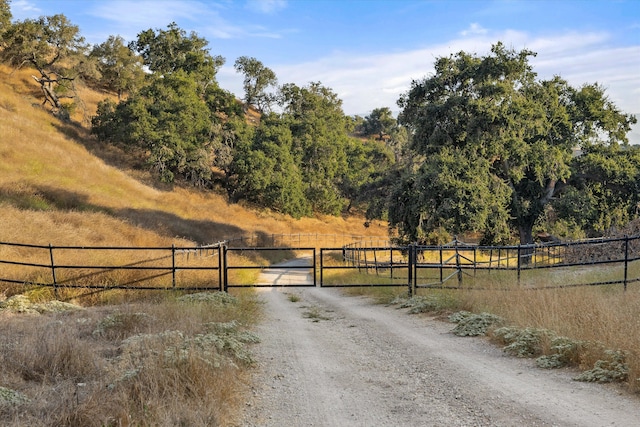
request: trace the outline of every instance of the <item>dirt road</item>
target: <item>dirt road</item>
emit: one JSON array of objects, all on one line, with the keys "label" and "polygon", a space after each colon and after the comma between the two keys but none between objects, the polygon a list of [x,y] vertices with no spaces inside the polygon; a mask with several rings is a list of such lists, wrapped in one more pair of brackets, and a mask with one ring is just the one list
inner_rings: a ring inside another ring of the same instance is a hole
[{"label": "dirt road", "polygon": [[[410,315],[398,308],[375,305],[367,298],[343,296],[337,289],[315,288],[266,288],[259,293],[265,304],[267,318],[257,331],[263,341],[254,348],[258,364],[254,374],[254,393],[247,405],[244,426],[599,426],[640,426],[640,399],[621,393],[616,387],[572,381],[576,373],[568,370],[540,370],[532,361],[505,356],[500,349],[481,338],[462,338],[449,333],[453,325],[432,319]],[[299,283],[301,270],[292,270],[297,279],[286,279],[286,272],[278,271],[279,283]]]}]

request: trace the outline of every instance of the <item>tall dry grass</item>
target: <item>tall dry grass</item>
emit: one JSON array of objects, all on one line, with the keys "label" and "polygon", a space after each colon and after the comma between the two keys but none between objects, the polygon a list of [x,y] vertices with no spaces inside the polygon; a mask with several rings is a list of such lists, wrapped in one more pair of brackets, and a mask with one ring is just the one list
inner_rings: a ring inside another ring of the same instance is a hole
[{"label": "tall dry grass", "polygon": [[179,299],[169,296],[154,303],[148,302],[33,316],[2,313],[0,325],[0,359],[1,386],[19,393],[20,399],[0,401],[0,424],[7,426],[150,426],[203,425],[212,426],[238,425],[247,379],[245,366],[251,363],[246,348],[255,338],[244,331],[259,318],[259,305],[250,294],[236,297],[191,299]]}]

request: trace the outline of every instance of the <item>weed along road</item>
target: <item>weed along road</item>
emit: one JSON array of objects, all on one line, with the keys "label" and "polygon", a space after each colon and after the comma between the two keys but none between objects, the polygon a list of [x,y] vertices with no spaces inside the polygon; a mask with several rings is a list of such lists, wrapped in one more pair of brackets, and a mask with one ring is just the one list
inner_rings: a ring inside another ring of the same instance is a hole
[{"label": "weed along road", "polygon": [[[481,338],[458,337],[450,333],[454,325],[427,317],[411,315],[393,306],[376,305],[368,298],[343,295],[337,288],[260,288],[260,297],[264,300],[266,316],[257,331],[263,341],[253,348],[257,364],[253,374],[253,395],[248,399],[243,426],[581,426],[637,426],[640,422],[640,399],[622,392],[614,386],[573,381],[575,370],[539,370],[532,359],[520,359],[505,355],[500,348]],[[301,270],[290,270],[296,277],[286,278],[287,272],[279,271],[277,276],[281,283],[299,283]]]}]

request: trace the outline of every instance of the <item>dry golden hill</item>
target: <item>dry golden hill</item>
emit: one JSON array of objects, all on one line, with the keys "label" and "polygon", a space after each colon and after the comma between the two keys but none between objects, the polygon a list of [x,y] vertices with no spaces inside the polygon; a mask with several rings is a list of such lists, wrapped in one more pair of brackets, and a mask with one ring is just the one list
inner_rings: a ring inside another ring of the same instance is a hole
[{"label": "dry golden hill", "polygon": [[41,104],[39,89],[31,77],[32,70],[24,69],[15,71],[5,66],[0,66],[0,241],[37,244],[70,245],[132,245],[139,246],[165,244],[209,243],[249,234],[320,234],[386,236],[386,225],[378,222],[366,229],[363,218],[345,218],[329,217],[296,219],[266,211],[253,210],[237,204],[228,204],[225,197],[213,192],[157,185],[149,175],[130,167],[131,159],[111,147],[101,145],[89,135],[87,119],[95,112],[97,102],[108,95],[82,88],[81,96],[85,105],[74,113],[73,123],[65,123],[52,116]]}]

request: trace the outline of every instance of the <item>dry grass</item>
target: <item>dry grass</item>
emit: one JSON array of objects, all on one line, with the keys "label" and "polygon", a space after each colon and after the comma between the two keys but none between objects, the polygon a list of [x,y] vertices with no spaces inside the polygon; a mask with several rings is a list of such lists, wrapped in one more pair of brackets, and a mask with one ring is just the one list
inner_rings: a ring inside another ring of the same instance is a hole
[{"label": "dry grass", "polygon": [[[458,311],[466,311],[474,313],[490,313],[504,318],[507,325],[524,330],[551,331],[551,335],[542,334],[539,351],[545,356],[554,355],[552,337],[563,337],[576,344],[570,363],[583,370],[591,370],[603,361],[611,361],[612,354],[622,354],[629,375],[623,382],[631,392],[640,392],[640,318],[640,284],[630,282],[625,292],[623,285],[576,286],[580,284],[622,280],[624,271],[622,263],[608,265],[599,265],[522,271],[520,285],[515,271],[478,271],[477,275],[471,270],[465,270],[461,289],[417,289],[418,296],[410,304],[421,304],[416,313],[425,311],[438,315],[446,315]],[[384,279],[375,275],[375,270],[370,269],[368,275],[357,270],[330,270],[325,273],[325,281],[338,284],[359,283],[379,284],[390,278]],[[360,287],[344,290],[350,294],[367,294],[384,303],[390,302],[397,296],[399,301],[406,300],[407,288]],[[419,269],[419,283],[438,282],[438,270]],[[628,273],[629,279],[640,277],[640,266],[637,262],[629,264]],[[455,274],[444,286],[458,286]],[[342,262],[337,258],[328,261],[338,265]]]},{"label": "dry grass", "polygon": [[621,350],[627,354],[626,361],[629,368],[629,377],[628,386],[633,391],[640,390],[640,342],[640,336],[637,332],[640,327],[638,315],[640,311],[640,287],[633,285],[624,293],[620,284],[616,286],[596,287],[561,288],[541,290],[526,289],[514,287],[512,290],[464,291],[459,294],[461,307],[476,312],[488,311],[507,319],[509,323],[522,328],[530,327],[550,330],[560,336],[590,343],[579,356],[581,369],[591,369],[597,360],[603,359],[605,350]]},{"label": "dry grass", "polygon": [[181,300],[168,295],[162,302],[129,304],[37,316],[12,314],[4,311],[0,325],[0,368],[3,388],[17,391],[24,399],[19,403],[0,402],[0,424],[8,426],[115,426],[232,425],[236,424],[247,376],[243,367],[250,363],[244,347],[254,339],[243,331],[259,318],[259,306],[249,294],[237,297]]},{"label": "dry grass", "polygon": [[[574,272],[556,272],[552,270],[545,270],[529,281],[526,286],[517,286],[513,276],[494,274],[476,280],[474,285],[462,290],[434,291],[420,290],[419,295],[447,295],[447,301],[455,303],[448,310],[463,310],[475,313],[487,312],[500,316],[509,325],[522,329],[529,328],[552,331],[556,336],[568,338],[581,344],[575,359],[579,368],[586,370],[592,369],[598,360],[607,360],[607,350],[621,351],[624,355],[629,374],[625,384],[631,392],[640,392],[640,336],[637,332],[640,327],[640,285],[630,284],[626,293],[621,285],[586,287],[552,288],[542,289],[554,283],[566,283],[573,280]],[[550,354],[550,342],[542,341],[542,354]],[[596,280],[604,274],[596,271],[590,280]]]}]

